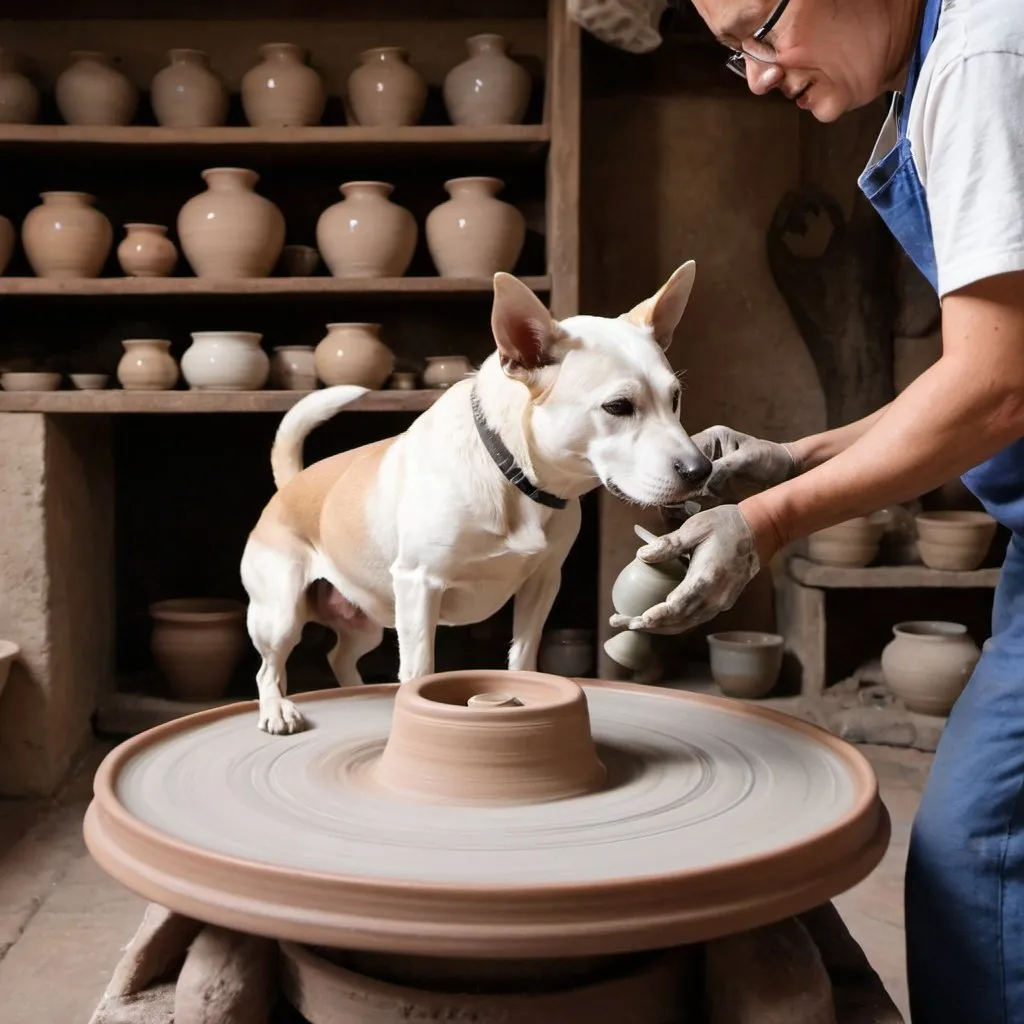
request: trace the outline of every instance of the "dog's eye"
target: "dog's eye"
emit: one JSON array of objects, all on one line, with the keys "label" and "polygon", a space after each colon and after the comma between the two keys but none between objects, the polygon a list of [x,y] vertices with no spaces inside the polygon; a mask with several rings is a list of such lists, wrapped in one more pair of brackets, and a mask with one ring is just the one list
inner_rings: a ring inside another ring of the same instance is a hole
[{"label": "dog's eye", "polygon": [[611,400],[601,407],[608,413],[614,416],[632,416],[636,410],[633,404],[630,400],[623,398]]}]

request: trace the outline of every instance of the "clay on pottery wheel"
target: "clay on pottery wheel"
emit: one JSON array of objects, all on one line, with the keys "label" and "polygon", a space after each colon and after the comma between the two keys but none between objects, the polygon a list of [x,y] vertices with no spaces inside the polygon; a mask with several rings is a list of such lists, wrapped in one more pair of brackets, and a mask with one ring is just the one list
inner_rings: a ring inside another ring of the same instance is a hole
[{"label": "clay on pottery wheel", "polygon": [[915,518],[918,551],[924,564],[934,569],[968,571],[976,569],[983,563],[990,548],[997,529],[997,520],[982,511],[934,511],[920,513]]},{"label": "clay on pottery wheel", "polygon": [[[467,723],[455,738],[489,716],[495,724],[491,749],[478,731],[483,779],[499,780],[491,750],[509,748],[509,736],[498,722],[539,721],[529,702],[542,700],[540,719],[555,746],[571,733],[580,759],[562,762],[546,752],[538,766],[549,779],[565,780],[595,753],[608,772],[603,784],[575,796],[532,803],[476,801],[479,779],[466,772],[443,803],[382,786],[383,756],[398,708],[396,685],[371,685],[295,695],[309,729],[289,736],[270,736],[258,729],[252,702],[200,712],[131,738],[107,755],[96,776],[84,832],[91,853],[105,870],[147,899],[224,927],[314,945],[439,957],[534,958],[616,954],[696,942],[774,921],[818,905],[856,884],[877,865],[888,843],[889,823],[870,765],[855,748],[817,727],[763,707],[679,691],[600,681],[583,683],[594,748],[581,738],[579,721],[550,715],[553,702],[539,697],[551,679],[517,673],[466,671],[426,676],[411,692],[455,698],[434,717]],[[442,754],[432,745],[417,748],[415,739],[405,749],[403,771],[424,792]],[[500,691],[523,700],[524,707],[469,708],[469,696]],[[569,707],[572,682],[557,681]]]},{"label": "clay on pottery wheel", "polygon": [[980,657],[980,651],[963,624],[950,622],[918,621],[901,623],[893,627],[894,638],[882,651],[881,664],[884,680],[893,693],[912,711],[939,716],[947,716],[967,683]]},{"label": "clay on pottery wheel", "polygon": [[[685,576],[686,567],[678,558],[656,564],[649,564],[636,557],[622,569],[613,586],[612,601],[615,611],[620,614],[635,616],[664,601]],[[645,672],[653,665],[654,657],[650,636],[642,631],[625,630],[605,641],[604,648],[606,654],[618,664],[635,673]],[[636,524],[633,530],[645,546],[657,540],[657,536]]]},{"label": "clay on pottery wheel", "polygon": [[[377,979],[331,961],[310,948],[290,943],[281,944],[283,985],[291,1002],[311,1024],[347,1024],[351,1021],[371,1021],[375,1024],[402,1024],[409,1021],[469,1021],[485,1024],[660,1024],[685,1020],[686,990],[680,982],[680,962],[686,954],[678,949],[635,958],[624,966],[576,985],[530,991],[537,981],[526,963],[519,984],[507,991],[465,991],[466,985],[440,991]],[[364,1016],[361,1010],[372,1006],[372,1016]],[[466,974],[475,979],[474,970]]]}]

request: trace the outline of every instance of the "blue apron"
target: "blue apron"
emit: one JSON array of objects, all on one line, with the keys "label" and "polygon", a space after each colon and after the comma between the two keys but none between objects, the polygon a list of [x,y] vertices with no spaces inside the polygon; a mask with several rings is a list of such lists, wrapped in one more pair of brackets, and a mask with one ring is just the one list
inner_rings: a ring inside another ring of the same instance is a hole
[{"label": "blue apron", "polygon": [[[893,113],[898,112],[898,137],[895,146],[875,164],[865,170],[858,181],[861,189],[916,266],[937,292],[938,288],[937,264],[926,194],[915,165],[907,132],[911,104],[923,64],[937,33],[943,0],[927,0],[920,37],[909,67],[904,94],[894,98]],[[994,518],[1016,533],[1024,534],[1024,437],[963,475],[962,481]]]},{"label": "blue apron", "polygon": [[[991,515],[1013,531],[995,597],[991,636],[968,684],[949,716],[914,823],[907,861],[905,895],[907,966],[913,1024],[1021,1024],[1024,1020],[1024,438],[963,475],[963,481]],[[926,195],[914,163],[907,131],[910,107],[921,69],[937,33],[944,0],[926,0],[920,37],[910,65],[904,97],[896,96],[889,124],[899,115],[896,147],[862,174],[859,185],[914,263],[938,291],[937,264]]]}]

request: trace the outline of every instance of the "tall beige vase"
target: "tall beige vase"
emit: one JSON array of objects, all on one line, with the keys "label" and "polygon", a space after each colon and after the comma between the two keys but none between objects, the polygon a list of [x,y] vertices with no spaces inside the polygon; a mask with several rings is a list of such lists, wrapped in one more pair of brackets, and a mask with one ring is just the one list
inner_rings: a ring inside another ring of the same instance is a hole
[{"label": "tall beige vase", "polygon": [[361,52],[359,65],[348,77],[348,104],[358,125],[391,127],[415,125],[423,114],[428,94],[427,85],[422,75],[408,63],[408,52],[401,47],[378,47]]},{"label": "tall beige vase", "polygon": [[215,127],[224,125],[227,117],[229,103],[227,91],[222,80],[209,66],[208,57],[204,51],[186,48],[178,48],[168,51],[169,64],[156,73],[151,84],[151,102],[156,119],[161,126],[180,128]]},{"label": "tall beige vase", "polygon": [[113,56],[102,51],[74,51],[72,55],[72,63],[60,74],[55,84],[55,98],[62,118],[68,125],[99,125],[114,126],[130,124],[135,115],[139,100],[138,90],[132,81],[116,68]]},{"label": "tall beige vase", "polygon": [[38,88],[19,70],[19,63],[14,55],[0,48],[0,123],[17,124],[32,124],[37,120],[40,98]]},{"label": "tall beige vase", "polygon": [[394,186],[384,182],[362,181],[343,184],[340,188],[344,199],[325,210],[318,220],[316,232],[318,248],[332,275],[341,278],[403,277],[411,262],[418,238],[418,227],[412,213],[389,200]]},{"label": "tall beige vase", "polygon": [[523,66],[508,56],[508,43],[500,34],[487,33],[473,36],[466,40],[469,57],[448,72],[444,80],[443,93],[446,109],[453,124],[482,126],[522,124],[532,90],[530,76]]},{"label": "tall beige vase", "polygon": [[395,360],[392,352],[379,338],[380,324],[366,323],[333,323],[327,325],[328,333],[316,347],[314,359],[318,378],[329,386],[347,384],[376,389],[381,388],[393,372]]},{"label": "tall beige vase", "polygon": [[13,254],[15,239],[15,230],[10,220],[0,215],[0,275],[2,275],[8,265]]},{"label": "tall beige vase", "polygon": [[182,251],[197,277],[232,280],[268,276],[279,258],[285,237],[285,220],[277,206],[253,190],[259,179],[257,172],[241,168],[212,168],[201,172],[208,190],[192,198],[181,208],[176,222]]},{"label": "tall beige vase", "polygon": [[113,230],[108,218],[94,207],[95,197],[82,192],[55,191],[41,193],[42,204],[30,211],[22,225],[22,240],[26,255],[33,271],[38,277],[56,279],[95,278],[99,276],[110,253],[113,242]]},{"label": "tall beige vase", "polygon": [[494,177],[465,177],[450,180],[444,185],[451,198],[430,212],[426,220],[426,237],[431,256],[440,275],[449,278],[488,278],[500,271],[512,272],[525,242],[525,218],[514,206],[496,198],[504,183]]},{"label": "tall beige vase", "polygon": [[241,96],[244,113],[250,125],[280,127],[306,126],[319,124],[323,115],[326,99],[323,83],[319,74],[306,63],[307,53],[302,47],[288,43],[268,43],[259,48],[261,60],[242,77]]}]

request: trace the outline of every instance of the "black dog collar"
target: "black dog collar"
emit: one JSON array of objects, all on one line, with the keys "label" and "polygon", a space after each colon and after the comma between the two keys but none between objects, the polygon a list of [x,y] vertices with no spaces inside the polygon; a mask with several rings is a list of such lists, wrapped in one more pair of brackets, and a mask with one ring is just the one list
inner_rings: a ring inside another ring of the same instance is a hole
[{"label": "black dog collar", "polygon": [[536,487],[515,461],[514,457],[497,434],[487,423],[479,403],[477,392],[474,384],[471,397],[474,421],[482,441],[492,459],[507,479],[529,498],[542,505],[556,509],[564,509],[567,505],[567,500]]}]

